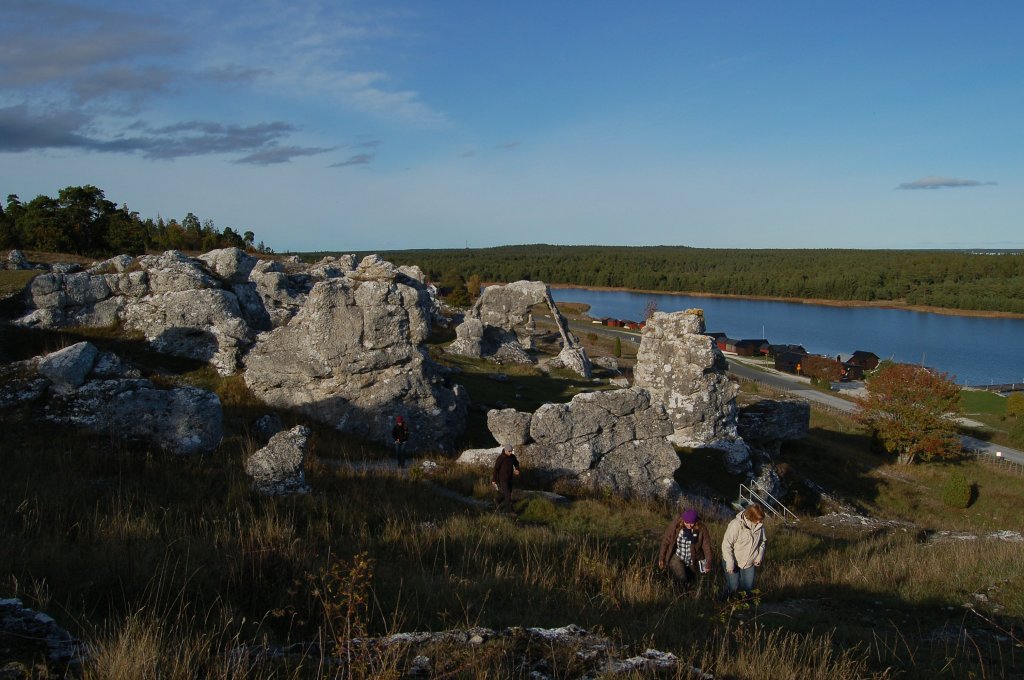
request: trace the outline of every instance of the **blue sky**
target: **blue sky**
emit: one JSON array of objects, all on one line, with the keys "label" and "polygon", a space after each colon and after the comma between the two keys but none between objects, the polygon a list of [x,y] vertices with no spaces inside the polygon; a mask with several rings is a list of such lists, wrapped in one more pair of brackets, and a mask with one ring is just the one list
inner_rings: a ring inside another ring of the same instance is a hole
[{"label": "blue sky", "polygon": [[256,236],[278,251],[484,246],[524,243],[723,246],[727,247],[1024,248],[1024,39],[1024,5],[1018,2],[969,3],[671,2],[426,2],[115,0],[72,2],[4,0],[0,8],[0,194],[29,199],[73,185],[92,184],[145,217],[183,218],[187,212]]}]

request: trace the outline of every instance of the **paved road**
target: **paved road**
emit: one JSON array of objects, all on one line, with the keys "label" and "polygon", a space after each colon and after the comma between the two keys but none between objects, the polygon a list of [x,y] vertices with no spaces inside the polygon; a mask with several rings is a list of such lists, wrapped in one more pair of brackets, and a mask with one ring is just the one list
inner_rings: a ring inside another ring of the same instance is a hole
[{"label": "paved road", "polygon": [[[772,371],[763,371],[734,359],[730,358],[730,371],[741,378],[763,382],[775,389],[851,414],[856,410],[856,406],[847,400],[824,393],[811,387],[808,379]],[[964,435],[961,437],[964,448],[995,457],[999,457],[1024,465],[1024,451],[990,443],[980,439]]]}]

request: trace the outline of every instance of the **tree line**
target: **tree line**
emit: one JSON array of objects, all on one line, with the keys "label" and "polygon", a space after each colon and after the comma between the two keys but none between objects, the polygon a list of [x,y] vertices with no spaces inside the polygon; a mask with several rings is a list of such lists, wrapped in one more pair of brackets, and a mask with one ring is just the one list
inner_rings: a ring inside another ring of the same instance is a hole
[{"label": "tree line", "polygon": [[211,220],[202,221],[190,211],[181,221],[143,218],[123,204],[119,207],[105,197],[104,191],[92,185],[66,187],[60,190],[56,198],[41,195],[24,204],[14,193],[7,196],[6,206],[0,206],[0,247],[75,254],[93,257],[120,254],[138,255],[150,251],[166,250],[205,251],[226,247],[234,247],[261,252],[272,252],[262,242],[254,244],[255,236],[252,231],[239,232],[229,227],[219,230]]},{"label": "tree line", "polygon": [[889,301],[954,309],[1024,313],[1024,253],[1018,251],[990,254],[943,250],[769,249],[710,249],[675,246],[637,247],[615,246],[560,246],[540,244],[476,249],[456,249],[381,251],[380,255],[397,264],[417,264],[434,280],[456,276],[468,281],[474,274],[484,281],[507,282],[525,279],[560,284],[674,292],[705,293],[848,301]]}]

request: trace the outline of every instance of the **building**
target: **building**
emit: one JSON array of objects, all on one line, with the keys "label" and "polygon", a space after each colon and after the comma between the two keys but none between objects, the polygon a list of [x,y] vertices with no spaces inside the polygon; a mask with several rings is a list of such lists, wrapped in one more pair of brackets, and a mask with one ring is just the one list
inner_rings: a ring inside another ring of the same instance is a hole
[{"label": "building", "polygon": [[774,358],[774,366],[776,370],[797,375],[801,374],[802,364],[807,355],[806,352],[785,351],[776,354]]},{"label": "building", "polygon": [[735,342],[735,353],[739,356],[754,356],[762,353],[762,347],[767,348],[769,342],[765,339],[743,339]]},{"label": "building", "polygon": [[852,356],[846,362],[848,365],[859,366],[865,371],[875,370],[879,363],[879,357],[871,352],[858,350],[854,352]]}]

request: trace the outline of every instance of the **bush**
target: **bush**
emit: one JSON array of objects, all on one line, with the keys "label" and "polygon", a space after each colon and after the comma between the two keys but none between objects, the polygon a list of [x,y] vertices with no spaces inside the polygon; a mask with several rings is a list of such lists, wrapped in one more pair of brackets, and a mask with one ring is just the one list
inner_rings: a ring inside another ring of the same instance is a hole
[{"label": "bush", "polygon": [[972,493],[971,486],[964,474],[958,471],[954,471],[949,476],[943,486],[942,491],[942,497],[943,503],[949,507],[957,509],[965,509],[970,505]]}]

